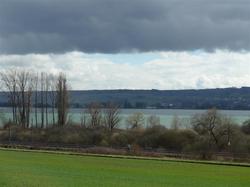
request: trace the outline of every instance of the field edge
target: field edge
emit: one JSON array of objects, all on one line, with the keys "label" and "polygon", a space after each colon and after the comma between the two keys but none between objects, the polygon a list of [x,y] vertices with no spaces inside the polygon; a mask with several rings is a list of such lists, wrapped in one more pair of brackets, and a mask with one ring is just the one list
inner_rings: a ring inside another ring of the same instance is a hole
[{"label": "field edge", "polygon": [[216,165],[231,166],[246,167],[250,167],[250,163],[243,163],[219,161],[198,160],[179,159],[175,158],[163,157],[148,157],[142,156],[124,155],[120,155],[104,154],[88,153],[84,153],[65,151],[61,151],[41,150],[30,149],[10,148],[6,148],[0,147],[0,151],[9,151],[22,152],[41,153],[53,154],[62,155],[81,156],[97,157],[114,158],[122,159],[147,160],[157,161],[176,162],[190,163],[197,164]]}]

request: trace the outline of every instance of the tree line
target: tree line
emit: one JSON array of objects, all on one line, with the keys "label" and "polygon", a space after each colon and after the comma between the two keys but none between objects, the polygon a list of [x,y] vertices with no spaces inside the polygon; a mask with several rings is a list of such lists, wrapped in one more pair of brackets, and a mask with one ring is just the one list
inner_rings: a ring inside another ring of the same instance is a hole
[{"label": "tree line", "polygon": [[[33,72],[25,70],[9,70],[0,72],[0,77],[2,89],[7,93],[10,105],[12,109],[12,121],[11,121],[14,125],[18,125],[24,128],[28,128],[32,126],[44,128],[50,125],[49,118],[49,106],[52,114],[52,125],[57,125],[62,126],[66,124],[69,102],[68,89],[69,87],[67,81],[66,75],[62,73],[56,74],[49,74],[45,72]],[[31,119],[31,113],[34,112],[34,118]]]},{"label": "tree line", "polygon": [[[9,101],[8,101],[12,109],[12,118],[9,124],[15,125],[24,128],[29,128],[33,127],[40,128],[44,128],[54,126],[60,126],[62,127],[71,122],[68,114],[70,101],[69,90],[69,84],[66,75],[62,73],[57,74],[49,74],[45,72],[33,72],[25,70],[9,70],[0,72],[0,77],[2,89],[5,91],[8,96]],[[95,102],[93,102],[88,105],[81,118],[81,126],[89,126],[93,128],[103,125],[111,131],[118,125],[121,119],[119,115],[120,110],[118,105],[111,102],[106,103],[104,111],[102,108],[102,104]]]}]

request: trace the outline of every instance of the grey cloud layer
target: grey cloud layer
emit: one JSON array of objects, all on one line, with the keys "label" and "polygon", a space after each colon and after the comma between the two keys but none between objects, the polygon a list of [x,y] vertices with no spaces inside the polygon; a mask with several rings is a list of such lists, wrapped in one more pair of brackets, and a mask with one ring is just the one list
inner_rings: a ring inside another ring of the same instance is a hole
[{"label": "grey cloud layer", "polygon": [[235,50],[250,50],[250,1],[244,0],[181,0],[70,0],[0,0],[0,53],[34,53],[63,52],[75,50],[87,52],[115,53],[117,52],[170,50],[177,51],[199,49],[211,50],[221,48]]}]

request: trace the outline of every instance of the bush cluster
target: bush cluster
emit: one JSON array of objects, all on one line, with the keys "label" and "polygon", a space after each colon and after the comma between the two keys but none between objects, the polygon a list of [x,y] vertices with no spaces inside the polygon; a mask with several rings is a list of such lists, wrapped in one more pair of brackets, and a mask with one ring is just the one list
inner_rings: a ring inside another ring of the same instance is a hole
[{"label": "bush cluster", "polygon": [[134,128],[121,129],[115,128],[111,130],[104,125],[102,126],[85,126],[69,124],[65,126],[52,126],[48,128],[25,128],[8,123],[0,131],[0,142],[39,143],[51,145],[55,144],[63,146],[72,145],[76,145],[84,147],[103,146],[103,147],[122,148],[134,149],[136,151],[140,150],[153,151],[161,151],[189,153],[198,155],[202,155],[202,157],[207,158],[214,152],[228,152],[234,154],[250,153],[250,132],[249,134],[250,124],[248,120],[241,126],[236,125],[229,119],[222,116],[215,110],[210,110],[205,113],[194,117],[193,118],[189,127],[181,128],[175,125],[173,128],[167,128],[157,123],[152,124],[147,127],[138,126]]}]

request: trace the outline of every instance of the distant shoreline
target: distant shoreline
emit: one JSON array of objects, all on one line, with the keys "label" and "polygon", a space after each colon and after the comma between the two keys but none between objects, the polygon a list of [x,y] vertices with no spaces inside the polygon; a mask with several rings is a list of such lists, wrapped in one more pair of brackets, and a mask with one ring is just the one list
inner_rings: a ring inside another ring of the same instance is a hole
[{"label": "distant shoreline", "polygon": [[[193,89],[183,90],[131,90],[127,89],[107,90],[73,90],[69,91],[70,99],[70,108],[86,108],[89,103],[93,102],[97,102],[101,104],[104,109],[108,102],[112,102],[117,104],[123,109],[169,109],[192,110],[206,110],[214,107],[220,110],[250,110],[250,87],[244,87],[240,88],[226,88],[204,89],[197,90]],[[8,102],[7,92],[0,92],[0,107],[7,107],[11,105]],[[40,97],[41,92],[38,90],[38,97]],[[32,99],[34,104],[34,93]],[[50,103],[47,104],[50,106]]]}]

